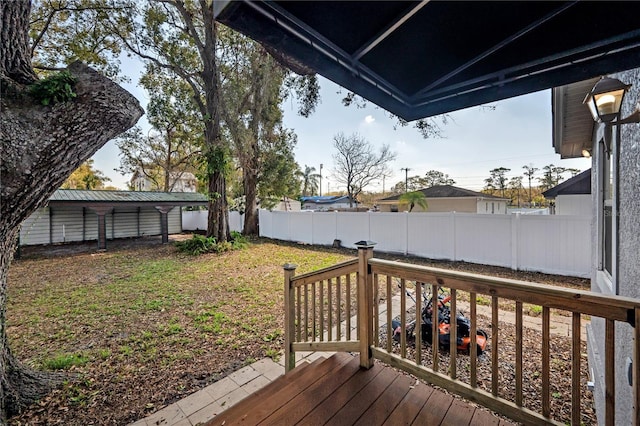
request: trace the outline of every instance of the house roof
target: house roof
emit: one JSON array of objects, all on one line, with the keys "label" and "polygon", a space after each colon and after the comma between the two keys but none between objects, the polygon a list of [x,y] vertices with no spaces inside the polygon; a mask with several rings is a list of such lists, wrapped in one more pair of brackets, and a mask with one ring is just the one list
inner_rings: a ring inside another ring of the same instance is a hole
[{"label": "house roof", "polygon": [[588,169],[573,177],[543,192],[542,194],[545,198],[550,199],[556,198],[559,195],[589,194],[591,194],[591,169]]},{"label": "house roof", "polygon": [[593,87],[599,78],[594,78],[558,87],[552,90],[552,114],[553,118],[552,143],[555,150],[562,158],[575,158],[582,157],[582,149],[592,149],[592,134],[595,123],[587,106],[583,104],[585,96]]},{"label": "house roof", "polygon": [[303,1],[260,0],[244,1],[214,1],[214,12],[217,20],[261,42],[277,58],[300,72],[316,72],[407,120],[444,113],[554,87],[640,66],[640,2],[548,1]]},{"label": "house roof", "polygon": [[140,206],[146,205],[157,206],[166,206],[170,205],[177,206],[207,205],[208,201],[205,195],[198,193],[158,192],[138,191],[116,191],[59,189],[55,191],[48,201],[49,206],[74,204],[93,205],[117,205]]},{"label": "house roof", "polygon": [[303,203],[307,202],[311,202],[317,204],[334,204],[342,202],[349,203],[349,197],[345,195],[343,196],[313,196],[301,197],[300,199]]},{"label": "house roof", "polygon": [[[504,199],[496,196],[449,185],[437,185],[430,187],[418,191],[424,194],[426,198],[467,198],[471,197],[476,198],[481,198],[497,200],[504,200]],[[392,196],[379,200],[380,201],[397,201],[403,194],[399,194]]]}]

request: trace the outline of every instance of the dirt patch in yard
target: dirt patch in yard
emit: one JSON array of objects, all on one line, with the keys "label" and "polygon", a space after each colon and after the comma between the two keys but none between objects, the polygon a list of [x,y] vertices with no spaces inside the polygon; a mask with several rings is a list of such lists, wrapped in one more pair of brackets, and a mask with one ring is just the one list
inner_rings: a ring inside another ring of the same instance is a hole
[{"label": "dirt patch in yard", "polygon": [[[11,265],[8,283],[8,333],[12,350],[23,363],[39,369],[58,369],[69,374],[68,382],[21,415],[10,419],[10,424],[123,425],[140,419],[218,380],[234,370],[266,356],[278,358],[283,345],[283,315],[282,264],[290,262],[298,265],[297,274],[325,267],[356,256],[355,250],[321,248],[256,239],[249,249],[220,255],[188,256],[178,253],[172,244],[162,245],[158,237],[109,242],[107,251],[97,252],[95,243],[48,247],[24,247],[20,258]],[[589,280],[517,271],[458,262],[442,262],[376,253],[377,257],[438,267],[588,290]]]}]

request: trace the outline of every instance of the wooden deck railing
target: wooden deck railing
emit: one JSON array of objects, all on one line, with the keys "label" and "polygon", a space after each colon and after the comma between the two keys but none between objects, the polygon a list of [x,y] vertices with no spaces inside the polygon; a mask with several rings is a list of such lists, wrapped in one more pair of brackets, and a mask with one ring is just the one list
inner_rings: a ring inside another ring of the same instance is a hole
[{"label": "wooden deck railing", "polygon": [[356,320],[352,318],[357,315],[357,277],[358,259],[353,259],[318,271],[294,277],[295,265],[285,265],[285,342],[285,367],[287,371],[295,367],[295,352],[322,351],[359,351],[359,344]]},{"label": "wooden deck railing", "polygon": [[[583,324],[595,316],[605,320],[605,419],[607,425],[615,425],[615,403],[635,406],[634,419],[637,426],[640,406],[640,302],[629,298],[605,296],[589,292],[500,278],[374,259],[372,245],[359,245],[359,258],[311,273],[295,277],[293,265],[285,265],[285,363],[287,370],[295,367],[295,351],[342,351],[359,352],[362,367],[371,367],[375,358],[525,424],[583,424],[581,402],[588,403],[592,397],[586,386],[583,333]],[[451,327],[450,348],[438,345],[438,324],[434,321],[431,342],[422,342],[421,325],[422,296],[425,290],[436,297],[443,291],[450,297],[451,319],[464,307],[471,325],[469,353],[458,351],[455,327]],[[615,322],[630,324],[633,328],[633,401],[617,401],[615,391]],[[487,331],[489,343],[483,356],[477,356],[476,330],[480,328]],[[415,319],[415,342],[409,341],[404,329],[411,319]],[[565,318],[569,326],[563,336],[557,334],[553,323]],[[398,320],[402,328],[398,342],[393,340],[391,320]],[[537,322],[525,314],[525,310],[539,315]],[[566,388],[561,387],[563,377],[571,385]]]}]

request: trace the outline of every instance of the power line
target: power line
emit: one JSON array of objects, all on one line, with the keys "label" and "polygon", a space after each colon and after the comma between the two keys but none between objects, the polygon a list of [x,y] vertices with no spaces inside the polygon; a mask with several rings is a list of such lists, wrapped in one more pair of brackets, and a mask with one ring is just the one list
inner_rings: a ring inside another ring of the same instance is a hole
[{"label": "power line", "polygon": [[405,171],[405,194],[408,190],[408,172],[413,169],[409,168],[401,168],[401,171]]}]

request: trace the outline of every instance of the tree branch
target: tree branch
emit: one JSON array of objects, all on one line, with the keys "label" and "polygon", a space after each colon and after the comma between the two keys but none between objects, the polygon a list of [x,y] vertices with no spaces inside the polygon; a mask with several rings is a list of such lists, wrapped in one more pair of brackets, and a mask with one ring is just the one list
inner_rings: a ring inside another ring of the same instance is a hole
[{"label": "tree branch", "polygon": [[[156,2],[169,4],[175,7],[183,18],[185,22],[185,24],[189,30],[189,34],[194,41],[199,51],[201,57],[204,57],[206,48],[200,37],[194,24],[192,14],[186,8],[183,1],[179,0],[155,0]],[[201,7],[206,7],[205,3],[201,2]]]},{"label": "tree branch", "polygon": [[6,227],[17,226],[38,207],[42,205],[72,172],[109,140],[133,126],[143,112],[137,100],[118,85],[83,64],[77,62],[70,65],[68,70],[77,79],[75,87],[76,96],[74,100],[50,106],[43,106],[20,100],[0,98],[2,113],[0,121],[0,173],[2,177],[0,214]]}]

